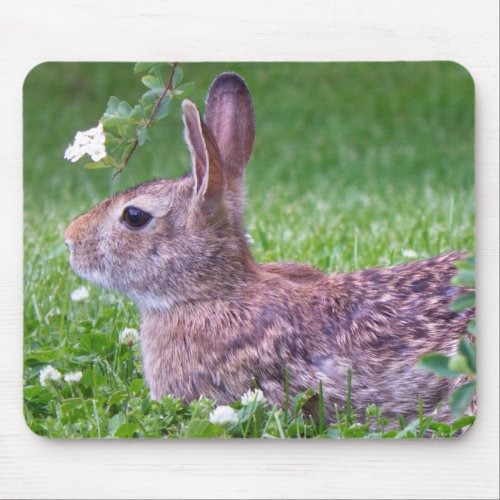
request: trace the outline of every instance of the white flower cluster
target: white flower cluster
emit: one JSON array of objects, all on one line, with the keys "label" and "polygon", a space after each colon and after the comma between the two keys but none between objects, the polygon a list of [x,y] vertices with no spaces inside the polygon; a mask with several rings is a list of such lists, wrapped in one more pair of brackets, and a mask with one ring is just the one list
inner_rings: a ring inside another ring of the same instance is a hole
[{"label": "white flower cluster", "polygon": [[100,123],[95,127],[85,131],[80,131],[76,133],[73,144],[69,145],[64,154],[64,158],[74,163],[87,154],[91,157],[92,161],[96,162],[102,159],[107,155],[105,147],[105,135],[102,123]]},{"label": "white flower cluster", "polygon": [[241,398],[241,403],[245,406],[249,406],[254,404],[256,405],[260,403],[261,402],[265,402],[265,399],[263,393],[260,389],[257,389],[253,390],[248,390]]},{"label": "white flower cluster", "polygon": [[[50,365],[47,365],[40,371],[39,376],[39,381],[42,386],[48,386],[54,383],[58,383],[61,379],[62,375],[59,371]],[[69,383],[76,383],[81,381],[83,375],[81,371],[75,372],[70,372],[64,375],[64,380]]]},{"label": "white flower cluster", "polygon": [[40,384],[43,386],[47,386],[54,382],[58,382],[61,378],[61,373],[50,365],[43,368],[40,372],[39,377]]},{"label": "white flower cluster", "polygon": [[132,328],[126,328],[120,333],[119,338],[120,343],[124,344],[128,346],[131,346],[139,340],[139,334],[137,330]]},{"label": "white flower cluster", "polygon": [[76,371],[78,372],[71,372],[64,375],[64,380],[69,383],[76,383],[81,381],[83,375],[81,371]]},{"label": "white flower cluster", "polygon": [[218,406],[214,411],[209,414],[209,420],[212,424],[216,424],[224,426],[228,426],[235,425],[239,422],[238,416],[235,410],[229,406]]},{"label": "white flower cluster", "polygon": [[71,295],[71,300],[76,302],[81,301],[88,299],[89,295],[88,289],[84,287],[80,287],[72,292]]}]

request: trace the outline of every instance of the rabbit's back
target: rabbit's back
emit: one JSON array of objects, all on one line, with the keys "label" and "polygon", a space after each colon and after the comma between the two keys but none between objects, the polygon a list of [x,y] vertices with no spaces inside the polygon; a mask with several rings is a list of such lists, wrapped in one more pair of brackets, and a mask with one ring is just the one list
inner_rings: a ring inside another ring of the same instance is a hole
[{"label": "rabbit's back", "polygon": [[329,281],[334,290],[332,308],[332,334],[336,331],[345,331],[353,348],[359,345],[364,348],[369,346],[374,349],[387,347],[392,345],[391,341],[404,340],[407,348],[411,347],[413,352],[421,347],[430,350],[447,348],[449,344],[454,345],[456,336],[463,333],[474,311],[452,312],[449,307],[452,301],[465,290],[451,284],[451,279],[457,272],[455,262],[466,257],[465,253],[451,252],[428,260],[412,262],[381,269],[368,269],[351,273],[331,276]]},{"label": "rabbit's back", "polygon": [[[468,323],[474,315],[474,309],[458,312],[450,310],[450,303],[464,291],[449,282],[456,273],[455,261],[465,258],[466,253],[452,252],[427,260],[403,264],[384,269],[371,269],[330,277],[336,292],[331,297],[330,306],[332,310],[325,332],[332,337],[337,356],[345,359],[345,364],[353,368],[353,399],[358,406],[362,407],[375,402],[389,414],[395,415],[399,413],[409,415],[416,412],[418,397],[422,398],[425,410],[431,412],[440,401],[446,401],[452,389],[464,381],[460,379],[439,378],[416,367],[419,356],[437,351],[449,354],[455,353],[459,337],[466,333]],[[322,357],[313,361],[325,377],[332,372],[338,376],[335,359]],[[442,418],[448,417],[446,407],[442,413]]]}]

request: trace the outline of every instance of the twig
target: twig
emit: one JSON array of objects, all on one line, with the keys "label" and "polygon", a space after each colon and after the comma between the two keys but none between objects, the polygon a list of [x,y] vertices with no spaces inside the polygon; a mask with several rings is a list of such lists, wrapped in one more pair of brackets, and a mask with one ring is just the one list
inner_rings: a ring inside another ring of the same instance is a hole
[{"label": "twig", "polygon": [[[163,91],[155,103],[150,115],[145,125],[145,129],[149,127],[154,119],[158,111],[160,105],[163,99],[164,99],[168,92],[172,92],[173,88],[172,84],[175,71],[178,63],[174,62],[172,66],[168,82]],[[139,142],[139,138],[136,138],[133,143],[123,163],[117,171],[113,175],[113,180],[125,168],[137,147]]]}]

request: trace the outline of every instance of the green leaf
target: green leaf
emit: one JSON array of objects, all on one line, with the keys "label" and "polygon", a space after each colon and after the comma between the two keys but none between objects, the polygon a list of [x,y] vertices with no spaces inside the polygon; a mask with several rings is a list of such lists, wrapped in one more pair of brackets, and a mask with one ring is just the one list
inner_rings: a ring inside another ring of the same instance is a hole
[{"label": "green leaf", "polygon": [[134,65],[134,74],[137,74],[142,72],[147,71],[154,67],[154,66],[158,64],[157,62],[139,62]]},{"label": "green leaf", "polygon": [[128,123],[128,117],[118,116],[114,116],[112,117],[106,117],[102,119],[103,126],[105,129],[108,128],[117,128],[122,126]]},{"label": "green leaf", "polygon": [[141,104],[136,104],[132,109],[129,115],[130,120],[131,119],[137,120],[144,119],[145,117],[145,113],[144,106]]},{"label": "green leaf", "polygon": [[134,423],[124,423],[115,431],[114,436],[120,438],[131,438],[138,429],[138,425]]},{"label": "green leaf", "polygon": [[187,83],[177,86],[174,91],[174,96],[177,98],[181,99],[185,97],[194,89],[195,83],[193,82],[187,82]]},{"label": "green leaf", "polygon": [[156,77],[160,83],[162,87],[166,86],[165,80],[164,71],[165,64],[159,64],[152,67],[149,71],[149,73]]},{"label": "green leaf", "polygon": [[141,100],[145,106],[152,103],[156,101],[158,97],[162,94],[163,90],[163,88],[156,88],[150,90],[143,94]]},{"label": "green leaf", "polygon": [[223,428],[220,426],[212,424],[206,419],[199,419],[195,418],[190,421],[185,431],[185,438],[209,438],[216,437],[223,433]]},{"label": "green leaf", "polygon": [[106,379],[103,375],[96,373],[92,369],[88,369],[83,372],[82,385],[87,388],[94,388],[94,382],[96,386],[100,386],[106,384]]},{"label": "green leaf", "polygon": [[130,384],[130,391],[133,393],[140,393],[144,387],[144,380],[141,378],[140,378],[133,380]]},{"label": "green leaf", "polygon": [[85,164],[84,167],[85,169],[92,170],[97,169],[112,168],[113,166],[101,160],[102,161],[94,162],[90,162]]},{"label": "green leaf", "polygon": [[121,101],[118,106],[117,109],[118,114],[123,117],[128,117],[130,113],[132,110],[131,106],[125,101]]},{"label": "green leaf", "polygon": [[108,150],[113,147],[118,145],[120,143],[120,139],[111,133],[106,131],[105,136],[105,141],[106,149]]},{"label": "green leaf", "polygon": [[111,394],[107,400],[107,403],[108,407],[112,406],[121,402],[127,397],[126,393],[122,391],[116,391]]},{"label": "green leaf", "polygon": [[45,404],[53,399],[53,396],[49,389],[49,388],[38,385],[25,387],[23,393],[25,399],[29,401],[33,404]]},{"label": "green leaf", "polygon": [[335,439],[341,439],[342,437],[342,432],[335,428],[330,428],[326,431],[326,435],[330,438]]},{"label": "green leaf", "polygon": [[135,141],[137,137],[137,127],[132,124],[128,124],[122,128],[122,136],[130,141],[128,142],[131,143]]},{"label": "green leaf", "polygon": [[93,355],[85,355],[75,356],[72,360],[76,363],[82,364],[87,363],[95,358],[96,357],[92,354]]},{"label": "green leaf", "polygon": [[247,406],[242,406],[238,411],[238,417],[240,424],[246,423],[247,422],[251,419],[258,409],[259,405],[255,403]]},{"label": "green leaf", "polygon": [[462,336],[459,342],[459,351],[463,356],[466,361],[467,366],[469,374],[476,374],[476,353],[475,346],[471,345],[470,341],[466,337]]},{"label": "green leaf", "polygon": [[449,309],[456,312],[468,309],[474,307],[475,303],[475,292],[470,292],[465,294],[458,297],[450,304]]},{"label": "green leaf", "polygon": [[144,126],[140,128],[138,134],[138,145],[141,146],[144,144],[147,138],[147,128],[148,127]]},{"label": "green leaf", "polygon": [[271,439],[275,440],[276,439],[280,439],[276,436],[274,436],[268,433],[264,433],[261,437],[264,439]]},{"label": "green leaf", "polygon": [[450,358],[448,364],[448,368],[452,371],[461,373],[466,374],[469,372],[469,369],[467,361],[465,357],[461,354],[456,354]]},{"label": "green leaf", "polygon": [[397,433],[394,437],[395,439],[406,438],[413,438],[415,437],[416,429],[418,428],[420,421],[419,419],[416,419],[411,422],[403,429]]},{"label": "green leaf", "polygon": [[475,288],[475,276],[476,274],[474,270],[463,269],[458,272],[458,274],[453,277],[451,281],[452,285],[462,286],[468,288]]},{"label": "green leaf", "polygon": [[448,366],[449,360],[448,356],[440,353],[431,353],[426,355],[420,356],[417,368],[428,371],[430,371],[440,376],[447,377],[457,377],[462,373],[450,370]]},{"label": "green leaf", "polygon": [[450,436],[452,430],[451,426],[446,423],[442,422],[432,422],[429,426],[429,428],[442,436]]},{"label": "green leaf", "polygon": [[147,75],[141,78],[141,80],[144,85],[151,89],[159,89],[157,88],[163,89],[164,86],[162,84],[158,78],[152,75]]},{"label": "green leaf", "polygon": [[124,413],[120,412],[116,414],[109,420],[108,427],[108,431],[110,435],[114,436],[117,429],[121,426],[126,423],[126,417]]},{"label": "green leaf", "polygon": [[465,416],[453,422],[452,427],[451,425],[452,430],[459,430],[474,423],[476,417],[474,416]]},{"label": "green leaf", "polygon": [[455,262],[455,267],[458,269],[467,269],[471,270],[475,269],[475,257],[476,256],[472,255],[465,260],[460,260]]},{"label": "green leaf", "polygon": [[74,410],[80,407],[83,401],[79,398],[70,398],[65,400],[63,404],[61,406],[61,412],[63,416],[68,414],[72,412]]},{"label": "green leaf", "polygon": [[476,321],[477,320],[473,319],[469,322],[467,330],[470,334],[474,336],[476,336]]},{"label": "green leaf", "polygon": [[174,88],[181,83],[183,76],[183,72],[180,66],[176,66],[172,80],[172,85]]},{"label": "green leaf", "polygon": [[382,438],[385,439],[393,439],[397,436],[398,432],[395,430],[390,430],[382,435]]},{"label": "green leaf", "polygon": [[293,400],[293,408],[294,416],[296,417],[299,411],[303,408],[306,403],[317,395],[316,391],[310,389],[307,390],[296,394]]},{"label": "green leaf", "polygon": [[471,381],[462,386],[455,390],[451,396],[450,401],[450,405],[454,418],[458,418],[462,416],[470,404],[476,387],[476,381]]},{"label": "green leaf", "polygon": [[155,120],[160,120],[166,116],[167,116],[170,110],[171,104],[171,98],[169,97],[165,97],[161,102],[158,108],[158,110],[155,116]]},{"label": "green leaf", "polygon": [[34,361],[37,361],[41,363],[52,363],[60,357],[60,349],[50,349],[48,350],[41,350],[33,351],[25,356],[24,360],[26,364],[28,364]]},{"label": "green leaf", "polygon": [[106,114],[113,115],[118,112],[117,111],[118,106],[120,102],[120,101],[117,97],[113,96],[111,96],[108,101],[107,106],[105,113]]}]

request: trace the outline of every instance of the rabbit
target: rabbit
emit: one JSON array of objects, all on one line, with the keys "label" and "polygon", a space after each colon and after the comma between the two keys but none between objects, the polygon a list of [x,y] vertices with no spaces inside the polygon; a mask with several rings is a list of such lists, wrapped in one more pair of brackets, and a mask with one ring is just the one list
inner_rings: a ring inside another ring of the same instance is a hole
[{"label": "rabbit", "polygon": [[[220,405],[233,403],[256,383],[270,404],[285,405],[285,366],[289,371],[289,394],[323,385],[326,421],[334,419],[334,406],[346,404],[347,370],[352,369],[352,406],[361,409],[374,402],[388,417],[416,418],[421,397],[424,412],[431,413],[441,401],[440,420],[452,421],[447,401],[451,392],[464,382],[464,378],[441,378],[416,368],[419,355],[437,351],[452,354],[475,311],[451,312],[448,305],[464,290],[449,283],[456,272],[455,262],[466,257],[466,252],[452,252],[422,261],[401,264],[387,268],[328,274],[303,263],[256,263],[248,247],[244,223],[244,171],[252,152],[255,133],[255,119],[250,93],[242,77],[231,72],[218,75],[208,90],[204,120],[193,102],[185,99],[182,104],[185,138],[191,157],[192,172],[175,180],[156,179],[115,194],[71,222],[63,235],[70,252],[70,266],[79,275],[103,287],[119,290],[136,302],[141,314],[140,340],[144,375],[152,399],[159,400],[168,393],[189,401],[205,395]],[[314,416],[314,403],[308,410]]]}]

